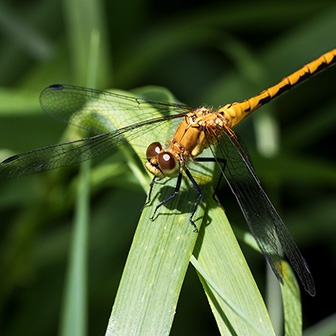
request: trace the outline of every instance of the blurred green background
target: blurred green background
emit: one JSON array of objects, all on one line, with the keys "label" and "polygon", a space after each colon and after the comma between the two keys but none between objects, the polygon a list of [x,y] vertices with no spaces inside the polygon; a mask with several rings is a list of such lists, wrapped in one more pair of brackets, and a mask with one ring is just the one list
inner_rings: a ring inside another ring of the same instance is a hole
[{"label": "blurred green background", "polygon": [[[100,50],[96,84],[99,89],[115,88],[128,90],[147,85],[158,85],[168,88],[180,101],[195,107],[204,104],[217,107],[227,103],[248,98],[336,46],[336,7],[332,1],[284,1],[273,3],[266,1],[213,1],[201,2],[173,1],[165,3],[150,1],[108,1],[42,0],[33,2],[2,0],[0,7],[0,160],[14,153],[60,142],[66,126],[44,115],[39,107],[38,94],[48,85],[58,83],[86,85],[88,76],[87,69],[89,47],[87,37],[94,26],[100,33]],[[331,68],[266,106],[238,126],[237,130],[249,149],[258,175],[308,262],[316,281],[317,295],[314,299],[303,293],[304,327],[309,328],[335,313],[334,299],[336,295],[333,275],[336,271],[336,210],[335,131],[336,119],[335,68]],[[57,335],[72,226],[77,166],[9,181],[0,181],[0,335]],[[89,238],[88,305],[89,320],[88,335],[100,335],[104,333],[122,271],[145,197],[144,192],[129,169],[124,157],[117,153],[108,159],[110,171],[95,169],[92,180],[91,219]],[[183,288],[172,331],[174,335],[211,335],[219,334],[194,270],[190,269]],[[242,246],[262,291],[264,283],[264,260],[260,255]],[[224,205],[231,223],[247,230],[234,199],[227,190],[223,190],[226,200]],[[322,335],[322,325],[317,334]]]}]

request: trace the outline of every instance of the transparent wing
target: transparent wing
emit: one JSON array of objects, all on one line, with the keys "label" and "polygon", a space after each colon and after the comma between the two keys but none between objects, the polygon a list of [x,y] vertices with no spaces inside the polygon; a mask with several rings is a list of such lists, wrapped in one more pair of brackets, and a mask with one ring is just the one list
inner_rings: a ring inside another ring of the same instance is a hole
[{"label": "transparent wing", "polygon": [[43,109],[48,115],[83,128],[97,135],[75,141],[49,146],[12,156],[0,163],[0,179],[14,178],[60,167],[76,164],[95,157],[105,152],[111,151],[117,147],[134,140],[141,135],[155,130],[155,135],[163,136],[161,130],[166,129],[168,121],[172,130],[182,117],[192,109],[184,105],[156,102],[123,95],[80,87],[61,85],[55,85],[45,89],[41,94],[40,101]]},{"label": "transparent wing", "polygon": [[40,96],[40,103],[43,110],[52,117],[62,121],[85,129],[95,134],[110,132],[118,128],[123,128],[133,124],[136,129],[137,124],[153,121],[155,114],[160,113],[159,119],[173,117],[178,118],[180,114],[183,114],[193,110],[193,109],[185,105],[153,101],[106,91],[97,90],[88,88],[69,85],[53,85],[43,90]]},{"label": "transparent wing", "polygon": [[223,164],[218,162],[221,171],[237,200],[243,214],[258,245],[272,269],[280,281],[282,281],[283,275],[281,264],[281,252],[278,247],[277,242],[279,242],[283,251],[289,260],[305,288],[311,295],[315,295],[315,288],[312,276],[307,264],[288,230],[271,202],[263,189],[251,163],[249,156],[240,143],[231,129],[222,135],[217,144],[212,150],[219,157],[226,159],[226,165],[223,171]]}]

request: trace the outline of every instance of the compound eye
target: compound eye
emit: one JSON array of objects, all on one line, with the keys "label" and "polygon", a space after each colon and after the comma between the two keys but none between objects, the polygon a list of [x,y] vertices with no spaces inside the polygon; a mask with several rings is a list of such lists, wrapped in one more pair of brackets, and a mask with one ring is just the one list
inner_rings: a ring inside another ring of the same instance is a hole
[{"label": "compound eye", "polygon": [[164,174],[166,176],[173,176],[178,174],[179,170],[179,165],[177,160],[175,156],[168,152],[160,152],[157,159],[158,160],[158,164],[161,170]]},{"label": "compound eye", "polygon": [[148,146],[146,151],[146,155],[147,159],[153,158],[157,156],[157,155],[161,153],[163,147],[162,147],[161,143],[157,142],[154,142]]}]

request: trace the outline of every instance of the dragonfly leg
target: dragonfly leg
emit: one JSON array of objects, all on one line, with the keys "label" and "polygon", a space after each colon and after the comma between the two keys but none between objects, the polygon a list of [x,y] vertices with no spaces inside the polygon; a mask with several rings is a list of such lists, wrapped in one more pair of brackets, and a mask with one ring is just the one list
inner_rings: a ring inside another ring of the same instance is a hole
[{"label": "dragonfly leg", "polygon": [[[188,169],[185,169],[185,173],[191,182],[198,196],[191,214],[189,220],[193,226],[195,232],[198,232],[198,228],[193,219],[193,218],[200,203],[202,196],[202,192],[199,186]],[[226,160],[221,158],[196,158],[195,161],[200,162],[217,162],[217,164],[221,164],[224,166],[220,166],[221,172],[219,179],[216,185],[214,193],[212,197],[219,203],[218,199],[215,196],[221,182],[222,176],[222,172],[224,171],[226,164]],[[149,219],[153,220],[159,208],[171,200],[176,197],[179,192],[182,180],[183,175],[181,171],[178,176],[177,181],[175,188],[174,193],[164,200],[159,203],[156,207],[153,214]],[[153,187],[156,181],[155,176],[150,184],[150,188],[148,198],[144,206],[144,207],[151,202],[151,198]]]},{"label": "dragonfly leg", "polygon": [[141,209],[141,213],[145,207],[151,202],[151,198],[154,185],[156,181],[156,177],[155,175],[151,182],[149,186],[150,187],[149,189],[148,196],[146,201]]},{"label": "dragonfly leg", "polygon": [[225,159],[221,159],[221,161],[217,161],[223,164],[224,165],[220,166],[220,172],[214,191],[213,196],[212,196],[214,200],[218,203],[218,205],[222,207],[224,211],[224,208],[221,203],[219,199],[218,198],[218,193],[219,187],[222,181],[224,175],[224,171],[226,166],[226,161]]},{"label": "dragonfly leg", "polygon": [[[193,220],[193,217],[196,211],[202,197],[202,193],[200,188],[199,186],[188,169],[184,169],[187,176],[192,183],[198,195],[198,197],[196,201],[191,215],[189,219],[194,228],[194,232],[198,232],[198,229],[196,225]],[[177,178],[177,182],[175,188],[174,193],[164,200],[157,205],[152,216],[149,218],[153,220],[157,212],[157,211],[160,207],[176,197],[180,190],[183,174],[184,173],[180,172]],[[152,182],[151,182],[149,194],[149,198],[145,205],[149,203],[150,201],[150,197],[154,183],[155,183],[155,179],[154,178]]]},{"label": "dragonfly leg", "polygon": [[215,187],[214,192],[212,196],[213,199],[221,206],[220,202],[217,197],[217,193],[223,177],[225,168],[227,163],[226,159],[222,158],[216,158],[216,159],[213,157],[205,158],[207,157],[203,158],[198,158],[194,159],[195,161],[200,162],[215,162],[219,165],[220,171],[219,177]]},{"label": "dragonfly leg", "polygon": [[198,207],[202,197],[202,193],[200,188],[199,186],[188,169],[185,169],[185,172],[187,176],[191,182],[198,195],[198,197],[196,201],[192,212],[190,218],[189,216],[189,221],[190,221],[194,228],[194,232],[198,232],[198,229],[194,221],[193,220],[194,215]]},{"label": "dragonfly leg", "polygon": [[[157,212],[157,211],[160,207],[168,202],[175,197],[176,197],[179,192],[182,180],[182,172],[180,172],[177,178],[177,182],[175,188],[174,193],[164,200],[159,203],[156,207],[153,214],[150,218],[152,220],[153,220]],[[152,189],[153,186],[155,182],[154,183],[154,178],[153,180],[150,187],[151,187],[149,194],[149,196],[150,196]],[[148,202],[147,203],[148,205]]]}]

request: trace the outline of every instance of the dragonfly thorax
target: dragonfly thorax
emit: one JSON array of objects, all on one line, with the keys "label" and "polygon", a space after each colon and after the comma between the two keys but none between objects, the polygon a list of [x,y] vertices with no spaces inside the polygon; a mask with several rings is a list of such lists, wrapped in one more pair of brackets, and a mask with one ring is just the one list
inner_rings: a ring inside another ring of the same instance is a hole
[{"label": "dragonfly thorax", "polygon": [[185,154],[189,155],[191,160],[199,155],[208,147],[216,141],[227,127],[227,121],[226,116],[221,113],[215,112],[209,108],[201,107],[192,112],[187,114],[185,120],[181,122],[174,135],[172,143],[178,143]]},{"label": "dragonfly thorax", "polygon": [[210,109],[203,107],[186,114],[185,118],[179,125],[171,141],[169,141],[169,147],[165,149],[161,143],[155,142],[148,146],[146,154],[147,159],[146,166],[147,170],[160,179],[166,177],[172,177],[176,176],[183,170],[187,163],[199,155],[209,146],[216,141],[226,127],[227,121],[224,115],[220,113],[214,112]]}]

